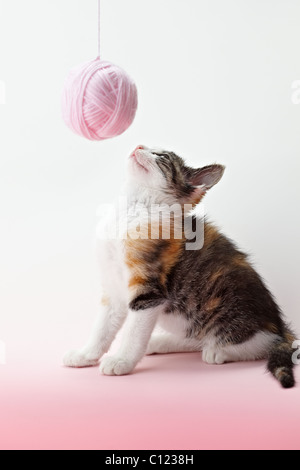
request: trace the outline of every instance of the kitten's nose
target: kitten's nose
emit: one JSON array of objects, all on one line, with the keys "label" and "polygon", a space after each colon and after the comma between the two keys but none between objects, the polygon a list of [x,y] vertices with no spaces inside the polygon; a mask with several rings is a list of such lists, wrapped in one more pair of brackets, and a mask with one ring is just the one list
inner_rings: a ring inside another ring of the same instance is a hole
[{"label": "kitten's nose", "polygon": [[133,151],[131,155],[134,156],[138,150],[145,150],[146,148],[146,147],[142,145],[138,145],[140,146],[137,146],[135,150]]}]

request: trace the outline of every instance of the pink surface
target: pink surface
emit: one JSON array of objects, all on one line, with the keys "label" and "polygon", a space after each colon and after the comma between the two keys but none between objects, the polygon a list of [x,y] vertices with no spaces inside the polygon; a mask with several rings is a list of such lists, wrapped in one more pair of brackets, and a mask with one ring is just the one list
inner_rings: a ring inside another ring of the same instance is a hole
[{"label": "pink surface", "polygon": [[[221,366],[210,366],[203,364],[199,354],[182,354],[145,358],[133,375],[125,377],[102,377],[96,368],[81,370],[64,369],[60,364],[60,350],[53,356],[44,352],[37,360],[29,350],[16,359],[10,357],[10,364],[0,367],[1,394],[0,409],[0,449],[9,449],[174,449],[300,449],[300,420],[299,387],[291,390],[282,390],[275,381],[264,372],[264,363],[232,364]],[[298,369],[296,373],[300,384],[300,374]]]}]

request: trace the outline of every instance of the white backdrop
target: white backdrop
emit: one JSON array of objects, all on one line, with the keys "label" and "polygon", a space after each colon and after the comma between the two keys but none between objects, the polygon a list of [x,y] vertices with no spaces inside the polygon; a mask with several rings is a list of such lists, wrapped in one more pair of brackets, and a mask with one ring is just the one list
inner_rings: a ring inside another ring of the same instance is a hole
[{"label": "white backdrop", "polygon": [[123,169],[129,152],[138,144],[164,147],[178,152],[192,164],[199,166],[217,161],[226,164],[227,170],[223,180],[206,198],[206,209],[212,219],[244,249],[251,253],[259,272],[264,276],[286,314],[300,331],[300,258],[298,244],[300,238],[299,201],[300,104],[292,96],[292,83],[300,79],[299,47],[300,39],[300,2],[296,0],[102,0],[102,56],[124,67],[136,80],[139,91],[139,110],[133,126],[121,137],[101,143],[91,143],[71,134],[60,118],[60,97],[65,75],[72,66],[95,57],[97,52],[97,0],[0,0],[0,75],[2,102],[4,83],[7,102],[0,104],[0,203],[1,207],[0,284],[0,338],[14,347],[13,336],[16,330],[22,345],[35,348],[38,341],[46,349],[60,339],[65,342],[67,349],[85,338],[97,308],[98,279],[94,251],[94,234],[97,221],[96,213],[99,203],[108,202],[114,197],[124,177]]}]

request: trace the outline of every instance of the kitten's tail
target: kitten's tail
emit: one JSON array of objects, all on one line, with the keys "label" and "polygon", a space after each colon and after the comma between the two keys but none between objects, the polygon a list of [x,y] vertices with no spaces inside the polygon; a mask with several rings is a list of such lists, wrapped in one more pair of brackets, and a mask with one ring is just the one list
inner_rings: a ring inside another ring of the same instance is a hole
[{"label": "kitten's tail", "polygon": [[294,369],[294,365],[292,359],[293,354],[295,351],[292,346],[293,343],[296,339],[291,331],[286,327],[283,337],[277,339],[274,343],[269,353],[268,362],[268,369],[277,380],[279,381],[283,388],[291,388],[295,386],[295,381],[293,369]]}]

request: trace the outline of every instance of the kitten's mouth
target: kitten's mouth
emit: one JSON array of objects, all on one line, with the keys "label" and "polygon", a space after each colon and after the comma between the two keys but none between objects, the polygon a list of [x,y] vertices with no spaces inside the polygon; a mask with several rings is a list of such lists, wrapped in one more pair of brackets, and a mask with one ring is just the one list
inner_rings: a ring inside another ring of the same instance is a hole
[{"label": "kitten's mouth", "polygon": [[141,158],[141,151],[140,149],[136,149],[130,156],[130,158],[139,168],[148,173],[149,171],[147,167],[143,158]]}]

